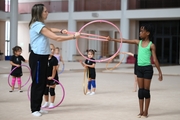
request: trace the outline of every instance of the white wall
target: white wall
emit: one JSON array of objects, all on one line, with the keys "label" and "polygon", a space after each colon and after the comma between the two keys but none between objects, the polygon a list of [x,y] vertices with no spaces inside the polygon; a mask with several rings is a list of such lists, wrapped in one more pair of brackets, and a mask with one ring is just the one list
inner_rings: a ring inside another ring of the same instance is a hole
[{"label": "white wall", "polygon": [[17,42],[19,47],[20,45],[22,48],[22,56],[26,59],[30,58],[29,57],[29,42],[30,44],[29,30],[28,23],[18,23],[18,42]]}]

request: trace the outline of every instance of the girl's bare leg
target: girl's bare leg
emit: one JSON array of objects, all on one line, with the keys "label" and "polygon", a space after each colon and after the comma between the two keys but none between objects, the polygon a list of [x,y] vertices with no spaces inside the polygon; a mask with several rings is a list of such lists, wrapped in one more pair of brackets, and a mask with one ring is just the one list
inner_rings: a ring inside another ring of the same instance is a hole
[{"label": "girl's bare leg", "polygon": [[[144,99],[139,99],[139,103],[140,113],[139,114],[140,116],[143,115],[143,111],[144,103]],[[137,78],[139,90],[142,89],[144,89],[144,79],[142,78]],[[138,90],[138,92],[139,92],[139,91]]]},{"label": "girl's bare leg", "polygon": [[[148,115],[148,111],[150,103],[150,98],[146,98],[148,99],[145,99],[145,109],[143,115],[143,116],[147,117]],[[149,89],[150,91],[150,87],[151,81],[150,79],[145,79],[144,82],[144,89],[149,91],[150,93]]]},{"label": "girl's bare leg", "polygon": [[137,90],[137,75],[134,75],[134,80],[135,78],[134,85],[134,92],[138,91]]},{"label": "girl's bare leg", "polygon": [[14,90],[15,83],[16,81],[16,77],[14,76],[12,76],[12,81],[11,86],[12,86],[11,88],[12,90],[8,92],[13,92]]}]

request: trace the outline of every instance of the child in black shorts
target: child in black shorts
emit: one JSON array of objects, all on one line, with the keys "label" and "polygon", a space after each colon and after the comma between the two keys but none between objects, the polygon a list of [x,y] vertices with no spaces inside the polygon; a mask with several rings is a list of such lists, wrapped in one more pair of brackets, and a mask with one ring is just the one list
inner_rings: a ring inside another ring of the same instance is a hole
[{"label": "child in black shorts", "polygon": [[[149,24],[145,24],[140,27],[140,35],[141,40],[136,39],[130,40],[123,39],[122,41],[123,43],[136,44],[138,45],[138,51],[137,64],[138,66],[136,70],[137,70],[137,78],[139,90],[138,89],[139,106],[140,112],[138,115],[139,119],[141,117],[147,118],[148,117],[148,113],[150,102],[151,95],[150,94],[150,90],[151,80],[153,76],[153,68],[151,62],[151,55],[153,59],[153,61],[159,73],[159,81],[162,81],[163,79],[162,73],[160,68],[159,63],[156,56],[156,48],[154,44],[152,43],[153,35],[153,27]],[[112,40],[117,42],[121,42],[121,40],[114,39],[108,38],[108,40]]]},{"label": "child in black shorts", "polygon": [[[58,67],[58,61],[56,57],[54,56],[52,55],[54,55],[55,47],[53,44],[50,44],[51,53],[48,60],[48,71],[47,82],[44,94],[45,103],[44,104],[42,107],[44,108],[48,107],[50,108],[54,107],[55,95],[55,88],[57,83],[58,85],[58,83],[51,79],[54,79],[58,81],[59,81],[58,79],[58,75],[57,71]],[[49,92],[50,94],[50,105],[49,102]]]},{"label": "child in black shorts", "polygon": [[[88,88],[88,92],[85,94],[90,95],[94,95],[95,94],[96,86],[96,82],[95,81],[96,77],[96,73],[95,66],[96,62],[90,61],[91,60],[86,59],[84,64],[81,60],[81,62],[82,66],[87,67],[89,72],[87,73],[89,73]],[[89,49],[88,51],[87,49],[88,57],[90,59],[95,60],[93,57],[96,51],[96,50]],[[91,91],[91,84],[93,88]]]},{"label": "child in black shorts", "polygon": [[121,52],[122,54],[126,54],[134,57],[135,58],[134,65],[134,79],[135,77],[134,86],[134,90],[132,91],[136,92],[137,90],[137,54],[134,54],[130,52]]},{"label": "child in black shorts", "polygon": [[[27,59],[26,61],[22,55],[21,57],[22,49],[20,46],[16,46],[11,50],[13,50],[13,54],[15,54],[11,57],[10,62],[11,66],[12,64],[11,71],[12,71],[13,70],[13,71],[11,74],[12,78],[12,83],[11,81],[12,88],[13,89],[8,92],[13,92],[14,90],[14,88],[16,80],[17,78],[18,88],[19,92],[23,92],[21,89],[21,76],[23,75],[22,71],[21,62],[22,61],[27,63]],[[14,70],[13,69],[16,68],[14,67],[18,67]]]}]

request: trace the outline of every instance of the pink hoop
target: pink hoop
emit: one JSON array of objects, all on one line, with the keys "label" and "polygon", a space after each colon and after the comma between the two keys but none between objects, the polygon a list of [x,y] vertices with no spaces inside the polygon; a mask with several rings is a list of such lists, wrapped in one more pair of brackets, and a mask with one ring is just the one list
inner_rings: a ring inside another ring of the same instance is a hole
[{"label": "pink hoop", "polygon": [[[108,41],[107,38],[107,37],[93,34],[84,33],[80,33],[80,38],[85,38],[91,40],[97,40],[104,41]],[[68,31],[68,34],[75,34],[75,32],[72,32]],[[92,38],[94,37],[99,37],[97,38]]]},{"label": "pink hoop", "polygon": [[[58,81],[54,79],[51,80],[53,80],[59,84],[62,89],[63,95],[62,93],[62,98],[58,104],[53,107],[49,108],[41,108],[44,109],[53,109],[59,106],[63,101],[65,97],[65,90],[62,84]],[[30,99],[30,94],[29,96],[31,85],[32,87],[32,82],[28,88],[27,93],[27,94],[29,101]]]},{"label": "pink hoop", "polygon": [[[24,83],[25,84],[21,86],[21,88],[25,86],[29,81],[31,77],[31,72],[30,68],[26,65],[20,65],[27,68],[28,68],[28,69],[30,73],[28,80]],[[16,67],[9,73],[8,78],[8,83],[11,88],[12,86],[10,82],[10,78],[11,74],[14,70],[18,68],[19,67]],[[14,88],[17,89],[17,87]]]},{"label": "pink hoop", "polygon": [[[100,60],[94,60],[90,59],[83,55],[79,49],[78,44],[78,39],[76,39],[76,48],[81,56],[86,59],[90,60],[91,61],[98,62],[102,62],[107,61],[115,57],[119,52],[122,46],[122,35],[118,27],[112,23],[108,21],[104,20],[96,20],[92,21],[84,25],[79,31],[79,33],[83,34],[87,34],[85,33],[81,33],[82,30],[87,26],[93,23],[100,22],[108,23],[109,24],[113,26],[117,29],[120,34],[120,36],[121,40],[120,45],[116,53],[112,56],[108,58]],[[91,35],[93,34],[88,34]],[[94,35],[97,36],[99,35]]]}]

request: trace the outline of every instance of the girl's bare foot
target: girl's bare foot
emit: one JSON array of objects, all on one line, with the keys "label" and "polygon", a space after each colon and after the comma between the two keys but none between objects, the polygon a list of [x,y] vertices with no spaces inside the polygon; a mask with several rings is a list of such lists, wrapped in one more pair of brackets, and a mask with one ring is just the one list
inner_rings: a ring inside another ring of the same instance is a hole
[{"label": "girl's bare foot", "polygon": [[139,118],[141,118],[141,117],[143,114],[144,113],[140,113],[136,116]]},{"label": "girl's bare foot", "polygon": [[141,117],[146,118],[148,117],[148,113],[146,112],[145,111]]}]

